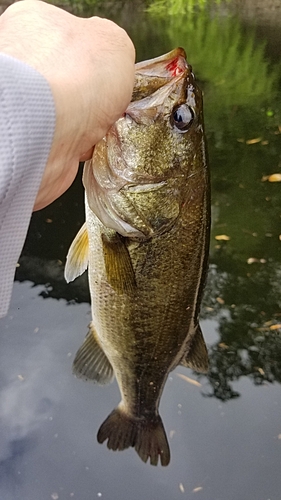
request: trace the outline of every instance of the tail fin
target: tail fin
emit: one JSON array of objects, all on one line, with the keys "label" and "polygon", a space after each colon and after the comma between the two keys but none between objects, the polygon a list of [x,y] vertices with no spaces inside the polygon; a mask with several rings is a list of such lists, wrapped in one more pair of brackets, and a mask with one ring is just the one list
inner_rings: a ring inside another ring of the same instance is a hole
[{"label": "tail fin", "polygon": [[126,415],[126,413],[119,408],[113,409],[113,411],[102,424],[98,432],[97,437],[98,442],[101,443],[108,439],[107,445],[109,449],[116,450],[123,450],[131,446],[135,448],[141,459],[146,463],[150,456],[151,465],[157,465],[159,455],[162,466],[167,466],[170,461],[170,451],[164,427],[160,415],[151,420],[131,417]]}]

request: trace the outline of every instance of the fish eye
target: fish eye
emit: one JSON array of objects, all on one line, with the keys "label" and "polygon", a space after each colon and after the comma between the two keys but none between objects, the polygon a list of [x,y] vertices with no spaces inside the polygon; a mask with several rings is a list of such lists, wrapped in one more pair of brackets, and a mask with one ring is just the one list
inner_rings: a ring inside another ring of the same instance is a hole
[{"label": "fish eye", "polygon": [[193,110],[190,106],[186,104],[182,104],[175,108],[174,109],[172,115],[172,124],[177,128],[179,132],[186,132],[191,125],[194,119],[194,112]]}]

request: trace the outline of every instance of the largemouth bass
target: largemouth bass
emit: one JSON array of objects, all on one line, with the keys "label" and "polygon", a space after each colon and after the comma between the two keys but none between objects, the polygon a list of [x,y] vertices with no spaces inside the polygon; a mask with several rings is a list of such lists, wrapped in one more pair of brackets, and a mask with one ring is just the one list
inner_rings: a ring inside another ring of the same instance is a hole
[{"label": "largemouth bass", "polygon": [[180,364],[204,372],[208,369],[207,351],[198,321],[200,304],[206,275],[208,252],[210,219],[209,210],[209,181],[203,125],[202,97],[183,49],[179,48],[163,56],[136,64],[136,77],[133,98],[124,115],[112,126],[105,138],[96,145],[92,160],[85,164],[83,178],[85,189],[86,223],[80,230],[69,250],[65,272],[66,281],[72,281],[88,267],[92,314],[92,320],[88,334],[74,361],[74,371],[77,376],[107,384],[115,374],[121,394],[121,402],[100,427],[97,437],[100,443],[106,440],[109,449],[118,450],[134,447],[142,460],[157,466],[159,456],[162,466],[170,462],[169,446],[158,408],[168,373]]}]

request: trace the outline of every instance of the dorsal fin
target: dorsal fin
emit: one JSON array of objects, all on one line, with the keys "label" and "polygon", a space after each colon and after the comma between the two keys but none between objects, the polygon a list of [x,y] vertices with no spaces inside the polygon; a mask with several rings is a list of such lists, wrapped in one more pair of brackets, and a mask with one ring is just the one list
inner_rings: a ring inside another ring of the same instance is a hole
[{"label": "dorsal fin", "polygon": [[198,372],[207,373],[209,366],[207,349],[200,326],[198,325],[192,341],[191,347],[187,354],[182,359],[180,364],[185,367],[191,368]]},{"label": "dorsal fin", "polygon": [[68,251],[67,258],[64,275],[67,282],[71,282],[72,281],[83,273],[87,269],[89,257],[89,245],[88,234],[86,224],[85,222],[74,239]]}]

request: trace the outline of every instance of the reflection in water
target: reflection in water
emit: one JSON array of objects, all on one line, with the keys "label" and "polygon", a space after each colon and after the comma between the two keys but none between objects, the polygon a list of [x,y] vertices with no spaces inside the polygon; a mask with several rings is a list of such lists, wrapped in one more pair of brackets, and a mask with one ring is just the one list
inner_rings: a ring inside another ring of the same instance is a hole
[{"label": "reflection in water", "polygon": [[170,458],[169,446],[158,409],[162,392],[169,372],[180,363],[200,371],[207,371],[207,351],[198,322],[199,310],[205,278],[209,245],[209,187],[202,114],[202,98],[182,49],[176,49],[167,55],[136,65],[135,98],[128,107],[125,117],[120,118],[101,143],[96,145],[92,161],[85,165],[83,180],[86,192],[86,223],[78,233],[69,251],[65,273],[67,281],[71,281],[81,274],[89,264],[89,281],[91,293],[92,319],[90,330],[74,361],[74,370],[77,375],[103,383],[109,382],[115,373],[123,400],[102,425],[98,433],[98,442],[108,440],[107,447],[118,451],[133,446],[143,461],[156,465],[160,456],[162,465],[168,465]]},{"label": "reflection in water", "polygon": [[[38,442],[38,431],[52,416],[53,407],[58,403],[61,398],[60,392],[63,388],[64,376],[60,375],[60,385],[54,384],[59,367],[54,366],[50,373],[50,366],[55,365],[56,356],[48,338],[44,342],[38,328],[34,328],[33,335],[29,338],[23,333],[16,341],[19,348],[19,352],[24,353],[23,357],[16,353],[14,333],[17,329],[12,316],[6,320],[6,329],[2,331],[2,343],[5,347],[5,355],[1,355],[1,372],[5,374],[5,380],[1,376],[0,403],[0,418],[1,422],[0,445],[0,472],[1,498],[6,498],[4,491],[9,492],[12,484],[13,498],[18,498],[16,493],[21,490],[21,486],[25,481],[21,474],[20,465],[25,457],[36,449]],[[34,312],[32,308],[28,312],[29,317],[34,317]],[[55,330],[54,335],[59,334]],[[21,316],[19,323],[23,320]]]},{"label": "reflection in water", "polygon": [[[237,18],[226,16],[222,23],[221,16],[213,15],[210,19],[210,14],[205,10],[196,14],[181,16],[161,17],[161,25],[169,39],[171,45],[184,45],[198,77],[206,83],[205,87],[208,92],[209,105],[213,104],[212,111],[220,115],[225,113],[227,107],[242,105],[250,106],[257,103],[257,98],[264,102],[268,99],[272,99],[276,93],[276,84],[280,72],[271,70],[265,58],[265,45],[256,41],[254,30],[249,31],[246,38],[243,32],[241,25]],[[192,43],[187,42],[192,39]]]},{"label": "reflection in water", "polygon": [[[246,263],[242,274],[241,265],[235,268],[229,258],[225,257],[220,260],[219,267],[211,266],[206,297],[211,286],[214,294],[212,300],[206,301],[204,311],[208,318],[212,314],[218,322],[219,341],[210,349],[210,368],[208,376],[212,389],[212,395],[220,399],[225,400],[239,396],[232,388],[230,383],[242,376],[248,376],[258,385],[267,382],[281,381],[281,346],[280,331],[281,327],[280,274],[280,264],[278,269],[275,263],[251,264],[257,268],[255,270]],[[231,271],[226,267],[231,264]]]},{"label": "reflection in water", "polygon": [[[39,289],[27,282],[15,285],[13,301],[9,317],[2,320],[0,366],[7,380],[19,385],[17,397],[23,403],[25,396],[32,404],[36,426],[30,425],[30,432],[22,439],[13,438],[18,443],[9,445],[12,452],[2,466],[11,475],[1,476],[0,487],[0,500],[52,500],[58,496],[58,500],[76,499],[81,500],[104,498],[115,500],[153,498],[166,500],[186,498],[191,500],[199,494],[202,500],[217,498],[233,500],[233,487],[239,498],[243,499],[243,492],[248,491],[247,499],[266,498],[279,498],[280,484],[279,468],[280,454],[278,435],[280,431],[280,385],[276,384],[263,388],[254,387],[244,376],[234,387],[244,396],[222,405],[217,399],[203,398],[201,392],[207,392],[208,386],[205,376],[200,379],[202,387],[194,386],[175,374],[180,372],[194,379],[194,374],[182,367],[177,368],[168,378],[161,400],[161,409],[172,453],[171,466],[155,468],[144,466],[133,449],[117,455],[109,453],[106,447],[97,445],[95,434],[103,418],[118,401],[118,389],[115,382],[106,387],[94,386],[75,379],[71,373],[71,360],[83,336],[89,317],[89,304],[66,305],[64,300],[45,300],[38,296]],[[40,422],[37,415],[46,398],[52,403]],[[7,442],[10,433],[7,419],[5,429],[0,429],[1,443]],[[202,321],[202,328],[208,339],[212,321]],[[238,476],[244,481],[241,487],[235,483]],[[32,386],[32,401],[28,389],[30,378]],[[34,367],[37,375],[36,381],[32,376]],[[1,376],[2,389],[6,383]],[[197,495],[193,490],[201,487]],[[253,464],[244,470],[247,463]],[[25,380],[17,379],[20,374]],[[41,371],[35,368],[41,364]]]},{"label": "reflection in water", "polygon": [[84,274],[72,283],[68,285],[65,280],[64,275],[64,266],[61,260],[44,259],[36,256],[22,256],[20,260],[20,265],[17,269],[16,276],[17,282],[25,281],[26,277],[37,285],[44,285],[44,289],[40,291],[40,295],[45,298],[53,298],[58,299],[62,298],[66,299],[69,303],[74,302],[90,302],[87,274]]}]

